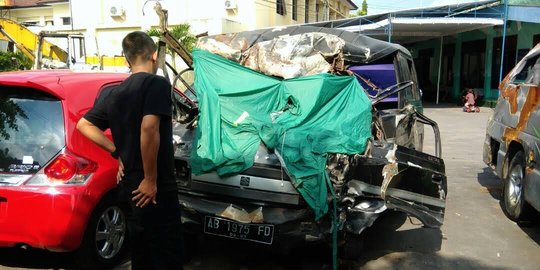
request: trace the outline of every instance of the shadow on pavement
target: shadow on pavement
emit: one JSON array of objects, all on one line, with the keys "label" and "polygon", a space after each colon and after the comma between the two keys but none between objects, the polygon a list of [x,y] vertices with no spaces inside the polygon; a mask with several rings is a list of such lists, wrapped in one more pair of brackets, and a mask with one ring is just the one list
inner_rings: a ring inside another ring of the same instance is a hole
[{"label": "shadow on pavement", "polygon": [[[0,248],[0,269],[12,268],[19,269],[76,269],[73,259],[72,253],[67,253],[53,252],[45,250],[32,248],[27,249],[15,248]],[[128,270],[132,268],[127,263],[128,267],[124,267],[121,265],[114,269]],[[124,265],[128,258],[126,257],[121,260]]]},{"label": "shadow on pavement", "polygon": [[73,264],[71,257],[66,253],[57,253],[39,249],[4,248],[0,248],[0,266],[13,267],[36,269],[66,269],[72,268]]},{"label": "shadow on pavement", "polygon": [[519,224],[520,229],[527,234],[529,238],[536,242],[539,246],[540,244],[540,219],[540,215],[539,213],[534,221],[524,224]]},{"label": "shadow on pavement", "polygon": [[[484,167],[482,172],[478,174],[477,178],[479,183],[480,184],[489,191],[490,195],[495,199],[499,200],[501,211],[504,206],[504,202],[502,197],[503,185],[502,181],[493,173],[491,168],[487,167]],[[531,220],[518,223],[520,229],[528,235],[530,239],[534,241],[538,244],[540,244],[540,213],[535,213]]]},{"label": "shadow on pavement", "polygon": [[438,104],[437,104],[433,101],[424,101],[423,106],[425,108],[433,108],[437,109],[448,108],[454,108],[460,110],[461,110],[461,105],[459,106],[455,103],[441,102]]},{"label": "shadow on pavement", "polygon": [[[440,229],[423,228],[421,223],[415,219],[409,217],[405,214],[401,212],[389,212],[382,216],[375,222],[371,228],[366,231],[366,237],[363,255],[352,265],[364,265],[374,261],[380,260],[390,254],[396,252],[407,252],[427,254],[434,254],[441,249],[442,239],[442,234]],[[403,227],[411,227],[406,229]]]},{"label": "shadow on pavement", "polygon": [[493,173],[492,169],[488,167],[484,167],[482,171],[483,172],[478,173],[477,178],[478,183],[485,188],[494,199],[501,200],[502,198],[502,191],[503,185],[501,180]]},{"label": "shadow on pavement", "polygon": [[387,270],[398,269],[458,269],[462,270],[473,269],[499,270],[508,269],[508,267],[502,267],[486,265],[471,259],[463,257],[455,257],[441,256],[437,253],[404,252],[406,253],[390,253],[387,255],[374,261],[359,265],[352,265],[346,269],[383,269]]},{"label": "shadow on pavement", "polygon": [[401,212],[391,212],[379,219],[367,233],[366,243],[363,253],[357,260],[349,261],[344,269],[494,269],[508,269],[503,267],[494,267],[483,264],[470,258],[442,256],[437,252],[441,250],[443,236],[441,230],[422,227],[421,223]]}]

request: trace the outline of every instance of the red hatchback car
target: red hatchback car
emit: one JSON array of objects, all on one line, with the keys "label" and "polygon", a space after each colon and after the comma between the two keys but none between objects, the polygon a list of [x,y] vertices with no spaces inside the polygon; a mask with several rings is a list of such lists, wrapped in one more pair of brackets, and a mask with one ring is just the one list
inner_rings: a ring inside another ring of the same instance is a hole
[{"label": "red hatchback car", "polygon": [[0,73],[0,247],[30,247],[59,252],[75,251],[82,268],[103,269],[114,265],[125,250],[127,237],[126,220],[122,209],[116,204],[115,195],[117,163],[112,157],[85,138],[76,129],[76,123],[91,106],[100,90],[113,84],[119,84],[128,74],[90,73],[80,73],[68,71],[31,71],[26,72]]}]

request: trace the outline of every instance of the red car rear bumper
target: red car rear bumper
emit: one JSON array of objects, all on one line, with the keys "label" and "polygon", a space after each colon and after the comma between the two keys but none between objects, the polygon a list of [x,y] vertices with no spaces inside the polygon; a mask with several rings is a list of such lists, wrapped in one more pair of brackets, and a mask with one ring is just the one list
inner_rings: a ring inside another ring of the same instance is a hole
[{"label": "red car rear bumper", "polygon": [[88,194],[85,186],[39,187],[18,187],[0,187],[0,247],[11,247],[25,244],[31,247],[45,249],[53,251],[72,251],[78,248],[81,242],[87,222],[98,199]]}]

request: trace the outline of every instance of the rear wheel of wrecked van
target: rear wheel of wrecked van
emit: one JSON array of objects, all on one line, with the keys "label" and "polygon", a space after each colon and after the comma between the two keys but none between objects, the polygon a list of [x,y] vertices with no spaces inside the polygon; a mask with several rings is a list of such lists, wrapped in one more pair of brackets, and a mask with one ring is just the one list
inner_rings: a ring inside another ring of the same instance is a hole
[{"label": "rear wheel of wrecked van", "polygon": [[503,201],[502,205],[503,211],[508,218],[517,222],[525,220],[530,216],[532,209],[530,205],[525,200],[523,187],[525,171],[525,159],[523,151],[520,151],[515,154],[510,163],[508,175],[504,181],[503,196]]}]

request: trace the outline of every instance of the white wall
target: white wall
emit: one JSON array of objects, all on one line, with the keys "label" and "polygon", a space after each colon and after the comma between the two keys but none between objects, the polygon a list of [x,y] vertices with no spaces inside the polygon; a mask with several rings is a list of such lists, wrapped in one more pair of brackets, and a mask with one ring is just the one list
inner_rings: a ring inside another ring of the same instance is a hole
[{"label": "white wall", "polygon": [[[45,21],[54,20],[54,26],[44,28],[44,30],[59,31],[71,31],[71,25],[63,25],[62,17],[72,17],[73,31],[84,33],[86,38],[87,55],[98,54],[112,56],[121,54],[121,40],[127,33],[137,30],[145,31],[151,27],[159,25],[159,20],[154,8],[156,1],[149,1],[144,6],[145,0],[71,0],[71,11],[68,3],[53,4],[49,7],[12,10],[12,18],[20,22],[34,20],[45,26]],[[305,0],[297,0],[298,6],[298,15],[297,20],[292,20],[292,0],[285,0],[286,8],[286,15],[277,15],[275,0],[236,0],[237,8],[232,10],[227,10],[224,4],[225,0],[160,0],[161,5],[168,10],[168,25],[177,25],[183,23],[190,23],[192,33],[197,34],[207,32],[211,35],[285,25],[305,23],[304,12]],[[120,17],[111,16],[110,11],[112,6],[125,10],[125,15]],[[310,22],[314,22],[315,16],[315,3],[323,0],[310,0]],[[342,7],[347,0],[332,0],[335,5],[340,1]]]}]

